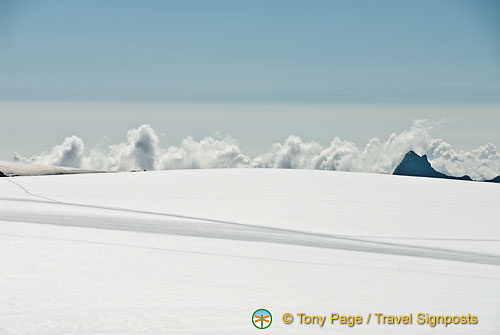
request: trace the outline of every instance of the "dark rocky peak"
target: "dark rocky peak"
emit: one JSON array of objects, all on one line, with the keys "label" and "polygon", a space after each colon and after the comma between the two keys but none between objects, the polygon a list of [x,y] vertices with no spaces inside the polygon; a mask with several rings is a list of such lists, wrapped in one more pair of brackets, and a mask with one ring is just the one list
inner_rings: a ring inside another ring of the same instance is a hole
[{"label": "dark rocky peak", "polygon": [[449,179],[466,180],[473,180],[467,175],[460,177],[449,176],[435,170],[431,165],[426,155],[420,156],[413,151],[409,151],[404,157],[400,164],[396,168],[393,173],[395,175],[416,176],[420,177],[439,178]]}]

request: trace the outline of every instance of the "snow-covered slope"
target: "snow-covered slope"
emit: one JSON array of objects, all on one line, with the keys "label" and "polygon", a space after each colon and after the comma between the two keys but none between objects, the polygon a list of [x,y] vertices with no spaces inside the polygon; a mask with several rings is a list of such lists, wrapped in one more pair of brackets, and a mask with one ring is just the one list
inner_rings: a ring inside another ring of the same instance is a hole
[{"label": "snow-covered slope", "polygon": [[[0,334],[253,334],[257,331],[272,334],[307,334],[331,332],[360,333],[405,333],[494,334],[500,330],[500,189],[496,184],[370,174],[297,170],[229,169],[225,170],[194,170],[4,178],[0,179]],[[284,324],[280,317],[284,312],[326,315],[333,312],[365,315],[376,312],[389,314],[428,313],[437,315],[474,314],[480,319],[478,325],[414,325],[382,326],[373,322],[351,328],[345,326]],[[273,324],[267,330],[256,330],[251,323],[252,312],[264,307],[273,313]]]},{"label": "snow-covered slope", "polygon": [[83,170],[85,169],[58,166],[54,166],[34,164],[30,164],[18,162],[2,161],[0,160],[0,177],[9,176],[29,176],[52,175],[70,174],[93,173],[100,173],[105,171]]}]

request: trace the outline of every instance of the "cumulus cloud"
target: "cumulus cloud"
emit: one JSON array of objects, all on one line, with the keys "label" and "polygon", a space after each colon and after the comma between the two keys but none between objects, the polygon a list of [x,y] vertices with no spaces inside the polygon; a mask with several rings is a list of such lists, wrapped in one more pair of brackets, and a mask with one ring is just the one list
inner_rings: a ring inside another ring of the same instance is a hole
[{"label": "cumulus cloud", "polygon": [[84,158],[82,163],[82,167],[92,169],[118,171],[126,171],[136,169],[156,170],[157,166],[157,161],[161,151],[158,144],[159,140],[158,136],[154,130],[150,125],[141,125],[140,127],[132,129],[127,132],[127,137],[125,142],[119,144],[111,145],[107,148],[95,148],[90,151],[89,155]]},{"label": "cumulus cloud", "polygon": [[181,169],[204,168],[233,168],[248,167],[250,163],[250,158],[242,153],[236,140],[230,136],[222,137],[220,134],[215,137],[206,137],[199,141],[194,140],[191,136],[182,140],[180,147],[171,146],[162,154],[159,160],[159,169]]},{"label": "cumulus cloud", "polygon": [[43,152],[39,155],[28,158],[20,156],[16,153],[14,155],[14,161],[37,164],[73,167],[79,167],[81,166],[84,153],[84,143],[82,139],[74,135],[64,139],[63,143],[55,146],[50,150],[46,152]]},{"label": "cumulus cloud", "polygon": [[407,151],[412,150],[419,152],[424,152],[431,139],[430,131],[436,125],[424,120],[416,120],[410,128],[398,134],[394,133],[385,141],[375,138],[371,139],[365,147],[361,149],[353,142],[348,141],[335,137],[326,148],[315,142],[303,142],[298,136],[291,136],[282,144],[275,144],[270,152],[260,155],[253,161],[253,165],[257,167],[314,169],[348,171],[356,171],[382,173],[391,173]]},{"label": "cumulus cloud", "polygon": [[313,141],[311,142],[303,142],[300,137],[292,135],[288,137],[283,144],[278,143],[274,144],[270,152],[261,155],[255,158],[252,165],[256,167],[275,168],[300,169],[312,169],[317,168],[316,163],[319,154],[324,150],[321,145]]},{"label": "cumulus cloud", "polygon": [[335,137],[326,147],[314,141],[305,142],[298,136],[290,136],[282,143],[275,143],[270,150],[252,159],[242,152],[236,139],[218,134],[205,137],[198,141],[191,137],[184,138],[178,146],[160,147],[158,133],[148,124],[129,130],[125,142],[104,147],[96,147],[85,153],[83,140],[76,136],[67,137],[62,144],[55,146],[50,150],[29,158],[15,155],[14,160],[41,164],[67,166],[101,170],[124,171],[136,169],[156,170],[161,169],[226,168],[267,168],[312,169],[382,173],[392,173],[406,152],[412,150],[420,154],[427,154],[431,163],[436,170],[448,174],[458,176],[468,174],[474,179],[488,179],[500,174],[500,157],[494,145],[488,144],[467,152],[457,152],[445,140],[433,138],[432,134],[439,124],[423,120],[415,120],[409,128],[399,133],[394,133],[384,140],[373,138],[365,146],[360,148],[355,143]]},{"label": "cumulus cloud", "polygon": [[467,152],[461,151],[457,152],[447,143],[441,139],[433,139],[426,150],[429,159],[435,169],[446,174],[457,176],[468,175],[473,179],[490,179],[500,174],[500,156],[493,144],[487,144],[476,149]]}]

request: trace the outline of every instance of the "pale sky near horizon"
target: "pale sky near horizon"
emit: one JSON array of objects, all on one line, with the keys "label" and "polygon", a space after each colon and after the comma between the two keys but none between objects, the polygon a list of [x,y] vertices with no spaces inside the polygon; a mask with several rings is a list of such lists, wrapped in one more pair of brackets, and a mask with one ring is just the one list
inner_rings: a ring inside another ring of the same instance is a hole
[{"label": "pale sky near horizon", "polygon": [[500,2],[483,0],[357,1],[50,1],[2,0],[0,7],[0,159],[10,160],[14,151],[28,156],[46,150],[73,134],[82,137],[90,148],[106,137],[112,143],[122,142],[128,129],[147,122],[164,135],[165,143],[177,145],[184,136],[202,137],[217,131],[234,136],[249,154],[255,155],[292,134],[326,143],[336,136],[364,145],[370,137],[384,137],[407,128],[415,118],[446,120],[436,135],[465,151],[489,142],[500,148]]}]

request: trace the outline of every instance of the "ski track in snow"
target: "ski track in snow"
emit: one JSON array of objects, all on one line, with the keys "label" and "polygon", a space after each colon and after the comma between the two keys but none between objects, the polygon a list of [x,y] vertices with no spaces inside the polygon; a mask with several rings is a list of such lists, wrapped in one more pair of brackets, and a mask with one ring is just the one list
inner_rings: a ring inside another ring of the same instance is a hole
[{"label": "ski track in snow", "polygon": [[[32,211],[28,213],[22,213],[0,209],[0,220],[15,222],[21,222],[104,229],[166,234],[259,242],[285,244],[302,246],[394,255],[420,257],[483,264],[500,265],[500,256],[450,249],[410,245],[401,243],[371,241],[354,236],[322,234],[302,231],[266,227],[235,222],[176,214],[137,210],[132,209],[64,202],[42,196],[31,192],[25,187],[9,179],[8,181],[16,185],[28,195],[39,198],[44,200],[23,199],[0,197],[3,201],[26,202],[33,202],[55,207],[48,213]],[[62,214],[56,212],[60,206],[82,207],[102,211],[101,215],[90,218],[86,215]],[[143,214],[145,217],[127,217],[126,213]],[[107,211],[121,213],[120,217],[108,215]]]},{"label": "ski track in snow", "polygon": [[[25,238],[63,242],[69,242],[100,245],[133,248],[149,250],[172,252],[198,255],[211,256],[246,259],[273,262],[297,264],[303,264],[321,266],[337,267],[337,264],[330,264],[317,262],[303,261],[298,261],[287,259],[282,259],[263,257],[258,257],[234,255],[219,253],[193,251],[177,249],[155,247],[151,247],[140,245],[113,243],[75,239],[59,238],[55,238],[43,236],[21,234],[12,234],[0,232],[0,236],[7,237]],[[414,270],[404,269],[398,269],[399,272],[422,273],[443,276],[481,279],[494,280],[500,280],[500,277],[464,275],[453,273],[448,273],[433,271]],[[373,266],[349,264],[348,266],[352,267],[380,269],[394,271],[394,268],[383,267],[379,266]]]}]

